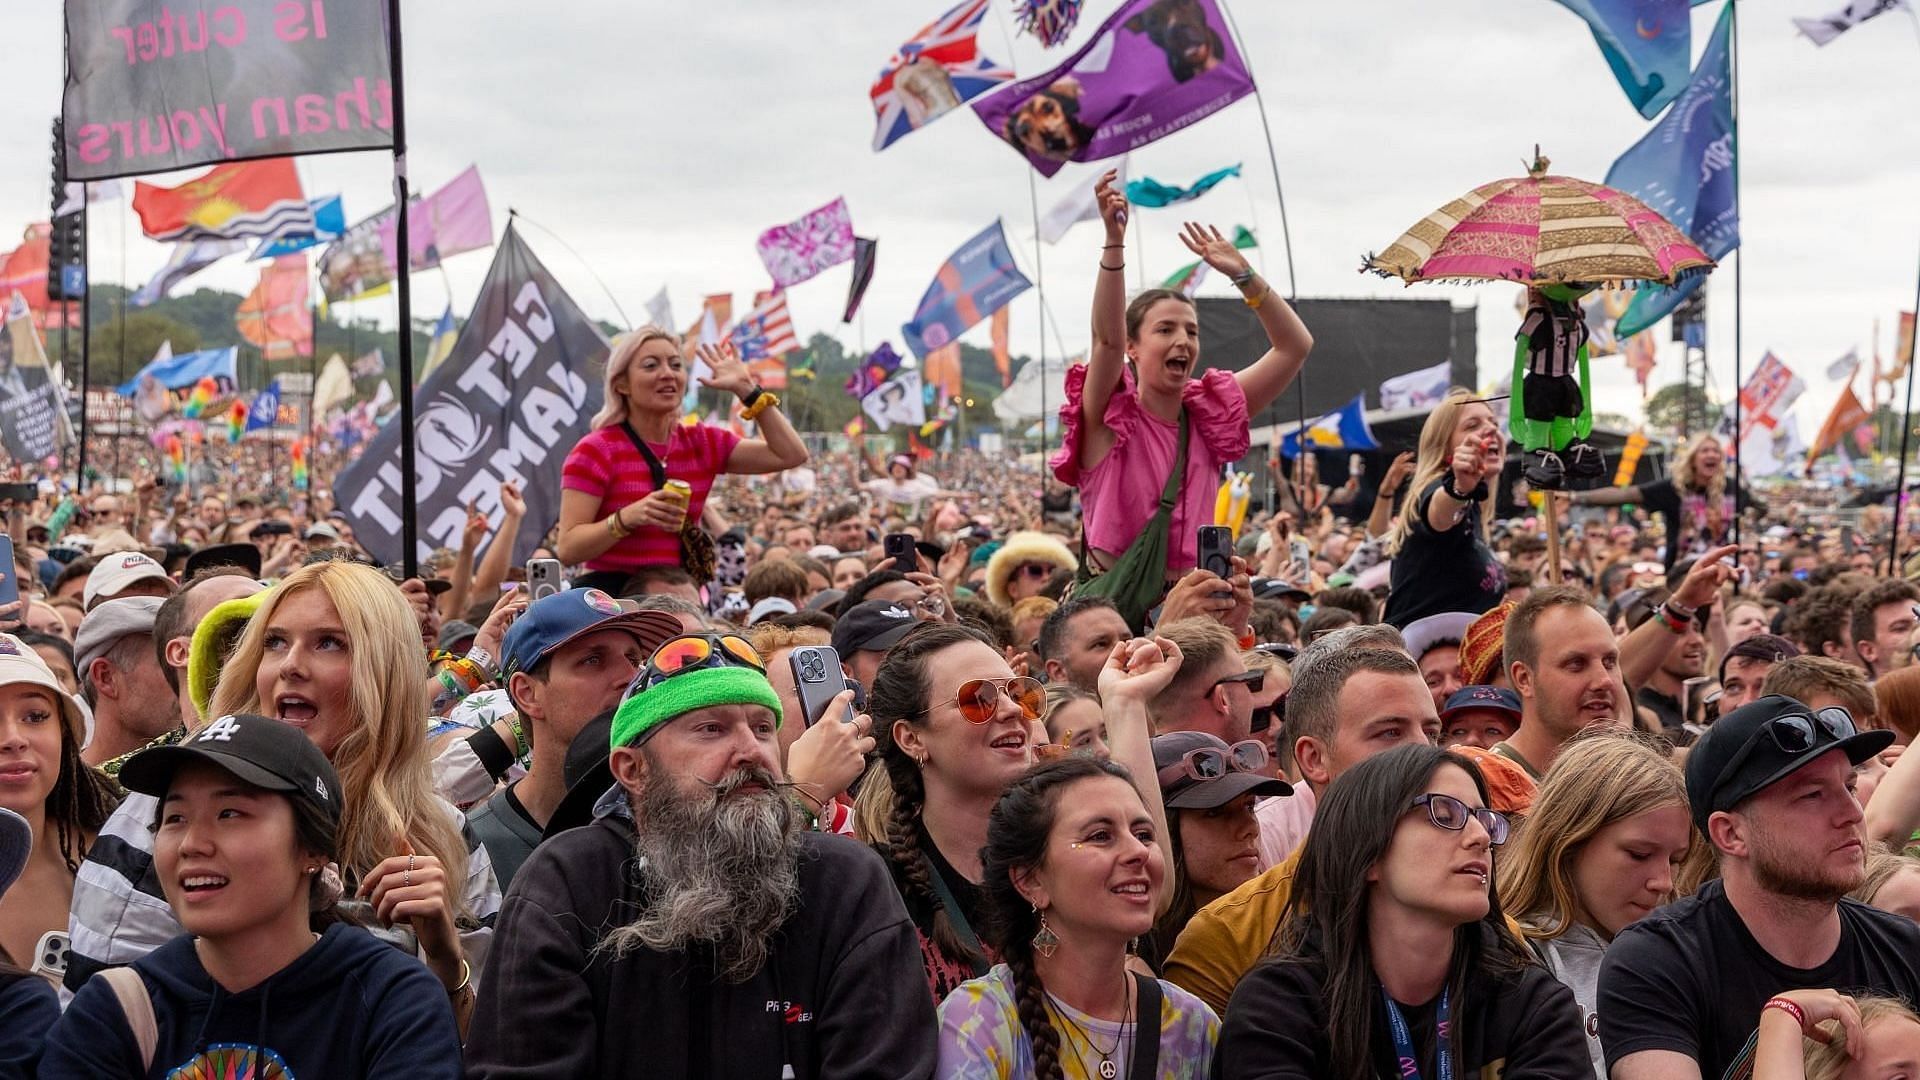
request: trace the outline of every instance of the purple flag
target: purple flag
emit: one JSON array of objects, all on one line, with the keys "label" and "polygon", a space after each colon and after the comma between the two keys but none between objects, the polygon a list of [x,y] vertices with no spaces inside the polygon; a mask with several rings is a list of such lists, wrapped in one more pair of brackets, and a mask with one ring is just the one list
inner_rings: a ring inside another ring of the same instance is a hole
[{"label": "purple flag", "polygon": [[[432,195],[411,204],[409,224],[412,269],[419,270],[437,267],[445,257],[491,246],[493,242],[488,199],[476,166],[471,167]],[[391,216],[381,221],[380,235],[390,266],[397,266],[397,220]]]},{"label": "purple flag", "polygon": [[845,390],[851,397],[862,398],[870,394],[891,377],[900,367],[902,359],[888,342],[882,342],[847,380]]},{"label": "purple flag", "polygon": [[839,198],[791,223],[768,229],[757,239],[757,250],[778,290],[806,281],[829,267],[854,259],[855,240],[845,199]]},{"label": "purple flag", "polygon": [[1088,162],[1118,156],[1192,125],[1254,91],[1253,80],[1214,0],[1128,0],[1081,50],[1053,71],[1014,83],[973,102],[973,108],[987,128],[1019,150],[1042,174],[1052,176],[1068,161]]}]

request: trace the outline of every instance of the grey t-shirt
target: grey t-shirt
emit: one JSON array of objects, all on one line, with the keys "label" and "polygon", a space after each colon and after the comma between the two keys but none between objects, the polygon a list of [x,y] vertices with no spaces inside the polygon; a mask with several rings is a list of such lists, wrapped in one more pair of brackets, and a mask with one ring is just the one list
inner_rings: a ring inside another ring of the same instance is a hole
[{"label": "grey t-shirt", "polygon": [[513,787],[507,787],[486,801],[472,807],[467,814],[469,826],[489,854],[502,894],[510,886],[513,876],[543,838],[542,829],[527,814],[512,793]]}]

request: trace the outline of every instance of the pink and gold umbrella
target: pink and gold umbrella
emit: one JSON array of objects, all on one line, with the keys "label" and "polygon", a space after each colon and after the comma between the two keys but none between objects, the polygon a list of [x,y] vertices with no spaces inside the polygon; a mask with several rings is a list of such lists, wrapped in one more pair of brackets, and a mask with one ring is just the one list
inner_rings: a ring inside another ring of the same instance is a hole
[{"label": "pink and gold umbrella", "polygon": [[1716,264],[1663,216],[1628,194],[1580,179],[1546,174],[1550,162],[1537,154],[1528,175],[1485,184],[1426,216],[1379,255],[1367,257],[1362,269],[1409,282],[1489,280],[1588,286],[1631,281],[1650,281],[1670,286],[1685,276],[1709,271]]}]

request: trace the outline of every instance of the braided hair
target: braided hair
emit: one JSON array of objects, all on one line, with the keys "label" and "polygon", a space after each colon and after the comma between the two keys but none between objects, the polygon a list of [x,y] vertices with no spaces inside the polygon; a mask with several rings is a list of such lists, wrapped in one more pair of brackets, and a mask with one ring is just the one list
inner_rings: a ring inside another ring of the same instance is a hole
[{"label": "braided hair", "polygon": [[114,784],[101,773],[85,764],[82,758],[77,734],[72,727],[63,725],[57,776],[46,800],[46,819],[54,826],[59,851],[69,872],[76,874],[87,853],[88,839],[98,833],[119,803]]},{"label": "braided hair", "polygon": [[964,944],[932,886],[932,868],[924,852],[931,843],[922,820],[926,791],[919,764],[893,739],[893,726],[900,720],[915,728],[924,727],[931,692],[930,661],[933,654],[952,646],[970,642],[987,643],[984,637],[972,628],[931,622],[913,630],[888,651],[875,676],[868,707],[874,722],[872,731],[894,795],[883,835],[873,841],[874,848],[888,864],[908,906],[932,910],[932,942],[947,958],[972,967],[984,959]]},{"label": "braided hair", "polygon": [[1041,918],[1014,884],[1015,876],[1043,865],[1059,801],[1067,786],[1082,780],[1110,776],[1133,783],[1127,769],[1113,763],[1075,754],[1034,768],[1012,784],[996,803],[989,821],[986,847],[982,853],[987,914],[984,930],[987,941],[997,949],[1011,973],[1016,1012],[1032,1048],[1036,1080],[1059,1080],[1063,1077],[1060,1035],[1050,1019],[1045,989],[1035,967],[1033,943]]}]

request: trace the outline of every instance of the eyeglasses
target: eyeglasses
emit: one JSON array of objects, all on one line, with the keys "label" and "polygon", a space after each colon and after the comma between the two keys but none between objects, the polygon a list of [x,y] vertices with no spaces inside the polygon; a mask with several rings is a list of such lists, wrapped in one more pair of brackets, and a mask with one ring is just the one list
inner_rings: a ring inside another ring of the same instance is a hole
[{"label": "eyeglasses", "polygon": [[1158,782],[1163,788],[1185,777],[1196,781],[1205,782],[1224,778],[1231,772],[1257,773],[1264,769],[1269,759],[1266,746],[1257,740],[1245,740],[1233,744],[1224,750],[1214,747],[1201,747],[1186,753],[1177,761],[1159,769],[1156,774]]},{"label": "eyeglasses", "polygon": [[1299,649],[1297,645],[1286,643],[1263,643],[1255,646],[1255,650],[1274,656],[1284,661],[1290,662],[1298,657]]},{"label": "eyeglasses", "polygon": [[1036,580],[1041,580],[1051,577],[1055,569],[1052,565],[1043,563],[1030,563],[1021,564],[1015,571],[1015,576],[1020,576]]},{"label": "eyeglasses", "polygon": [[1511,824],[1505,814],[1487,808],[1471,807],[1455,797],[1438,793],[1427,793],[1416,797],[1412,802],[1415,807],[1424,806],[1432,823],[1441,828],[1456,832],[1463,831],[1470,820],[1477,820],[1487,832],[1490,846],[1501,846],[1510,836]]},{"label": "eyeglasses", "polygon": [[1250,693],[1259,693],[1263,691],[1265,674],[1265,670],[1251,670],[1223,677],[1217,680],[1209,687],[1209,691],[1223,684],[1232,683],[1237,683],[1245,685]]},{"label": "eyeglasses", "polygon": [[1789,756],[1797,756],[1826,741],[1837,742],[1851,737],[1858,732],[1850,715],[1844,708],[1826,707],[1809,714],[1788,714],[1765,721],[1719,772],[1712,787],[1714,794],[1729,780],[1763,743],[1770,742],[1776,751]]},{"label": "eyeglasses", "polygon": [[955,704],[963,717],[971,724],[983,725],[992,721],[998,709],[999,698],[1003,694],[1019,708],[1024,719],[1031,721],[1043,719],[1048,710],[1044,686],[1037,680],[1023,675],[1005,679],[975,679],[962,683],[954,697],[931,706],[918,715],[926,715],[947,704]]},{"label": "eyeglasses", "polygon": [[746,666],[765,675],[764,662],[748,641],[738,635],[686,635],[669,640],[656,650],[629,686],[628,696],[649,689],[676,675],[695,670]]}]

